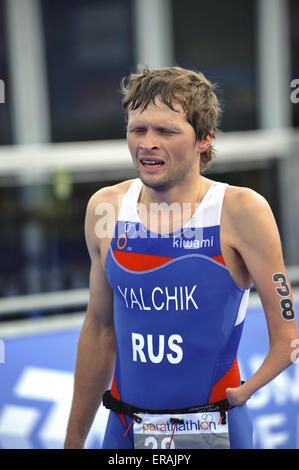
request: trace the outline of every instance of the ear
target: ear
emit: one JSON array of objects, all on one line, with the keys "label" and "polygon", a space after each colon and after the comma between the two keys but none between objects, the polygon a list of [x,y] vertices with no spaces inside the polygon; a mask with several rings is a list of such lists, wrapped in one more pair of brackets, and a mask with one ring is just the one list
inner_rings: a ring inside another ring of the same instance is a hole
[{"label": "ear", "polygon": [[200,154],[204,152],[211,146],[212,142],[212,134],[210,131],[208,134],[199,141],[196,142],[197,148],[197,149]]}]

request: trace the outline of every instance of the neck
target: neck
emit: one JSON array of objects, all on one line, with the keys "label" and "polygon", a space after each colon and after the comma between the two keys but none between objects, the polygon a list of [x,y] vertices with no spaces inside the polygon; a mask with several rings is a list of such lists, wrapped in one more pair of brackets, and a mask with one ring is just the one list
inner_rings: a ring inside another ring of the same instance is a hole
[{"label": "neck", "polygon": [[186,182],[169,189],[159,191],[144,185],[143,186],[141,192],[139,201],[146,205],[153,203],[164,203],[168,204],[177,203],[181,205],[187,203],[195,204],[200,202],[203,196],[206,184],[208,180],[200,175],[191,182]]},{"label": "neck", "polygon": [[187,223],[193,215],[206,192],[213,182],[201,176],[195,185],[179,186],[163,192],[155,190],[144,185],[142,188],[138,205],[138,214],[143,224],[153,232],[164,233],[171,233],[179,229]]}]

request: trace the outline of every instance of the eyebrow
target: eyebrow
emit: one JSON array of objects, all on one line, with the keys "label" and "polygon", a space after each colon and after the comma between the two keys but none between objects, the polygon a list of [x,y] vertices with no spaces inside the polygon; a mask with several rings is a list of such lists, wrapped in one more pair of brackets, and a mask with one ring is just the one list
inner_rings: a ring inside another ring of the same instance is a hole
[{"label": "eyebrow", "polygon": [[150,127],[152,127],[156,130],[161,130],[165,129],[175,131],[180,131],[181,129],[179,125],[174,123],[173,124],[169,123],[164,123],[154,124],[154,125],[146,123],[138,122],[127,123],[127,129],[144,129]]}]

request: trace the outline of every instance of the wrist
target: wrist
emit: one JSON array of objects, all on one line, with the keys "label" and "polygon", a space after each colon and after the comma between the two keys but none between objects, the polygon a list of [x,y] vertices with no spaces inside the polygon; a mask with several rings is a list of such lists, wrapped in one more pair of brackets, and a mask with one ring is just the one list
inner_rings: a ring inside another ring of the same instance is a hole
[{"label": "wrist", "polygon": [[247,388],[245,383],[241,385],[241,386],[233,388],[227,388],[226,391],[226,395],[229,402],[231,406],[241,406],[246,403],[249,398],[250,398],[251,394]]},{"label": "wrist", "polygon": [[67,436],[65,440],[64,447],[64,449],[84,449],[84,446],[85,440],[77,436]]}]

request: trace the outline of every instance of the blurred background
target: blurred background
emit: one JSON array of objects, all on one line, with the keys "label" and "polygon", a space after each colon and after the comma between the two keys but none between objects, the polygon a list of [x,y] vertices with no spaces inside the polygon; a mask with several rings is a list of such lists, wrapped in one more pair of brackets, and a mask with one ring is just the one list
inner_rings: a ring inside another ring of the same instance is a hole
[{"label": "blurred background", "polygon": [[[100,188],[135,176],[125,139],[125,127],[119,90],[120,80],[135,70],[138,62],[153,67],[175,65],[200,70],[215,84],[223,109],[221,128],[224,132],[216,141],[218,155],[206,176],[235,185],[250,187],[266,197],[272,208],[281,234],[284,254],[297,303],[299,296],[299,184],[299,0],[186,0],[182,2],[178,0],[0,0],[0,359],[0,448],[62,448],[71,397],[76,344],[87,302],[90,262],[84,238],[84,219],[87,202],[92,194]],[[256,446],[260,448],[299,448],[299,364],[294,364],[252,398],[249,405],[254,422]],[[267,332],[261,307],[253,289],[244,338],[240,348],[240,363],[245,379],[255,371],[267,351]],[[101,407],[87,442],[87,447],[100,447],[107,414]]]}]

